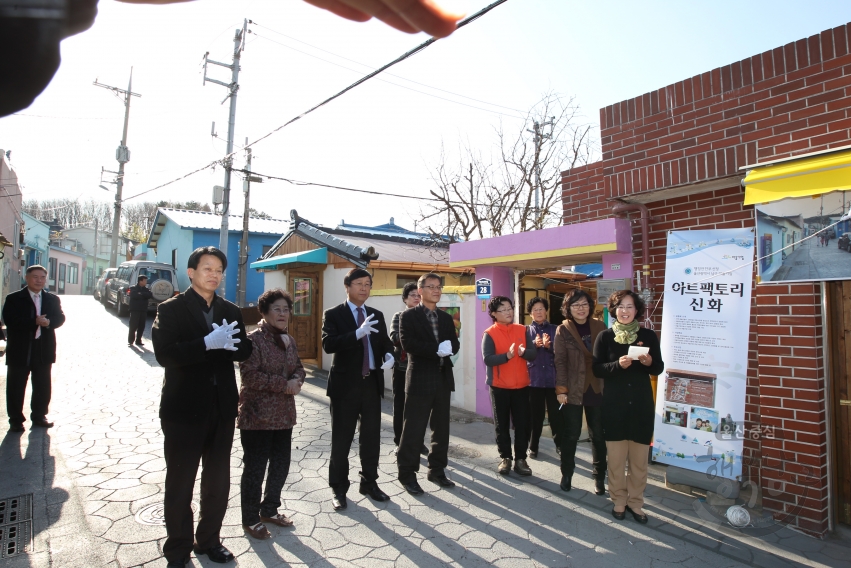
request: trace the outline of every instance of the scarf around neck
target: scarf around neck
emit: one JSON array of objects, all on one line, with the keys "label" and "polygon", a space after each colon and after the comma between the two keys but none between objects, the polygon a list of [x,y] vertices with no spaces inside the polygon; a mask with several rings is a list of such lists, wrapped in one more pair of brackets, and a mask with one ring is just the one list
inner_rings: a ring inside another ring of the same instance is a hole
[{"label": "scarf around neck", "polygon": [[272,325],[264,319],[261,326],[264,331],[272,336],[277,346],[283,350],[286,351],[289,345],[289,341],[286,330],[282,330]]},{"label": "scarf around neck", "polygon": [[637,338],[637,332],[640,326],[638,320],[634,320],[628,324],[622,324],[618,322],[615,322],[612,327],[615,333],[615,342],[627,345],[634,343]]}]

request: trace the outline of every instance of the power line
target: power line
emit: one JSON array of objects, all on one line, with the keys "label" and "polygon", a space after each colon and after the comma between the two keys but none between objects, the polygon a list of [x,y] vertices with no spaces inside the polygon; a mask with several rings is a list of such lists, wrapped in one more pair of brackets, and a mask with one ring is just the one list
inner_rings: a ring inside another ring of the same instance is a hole
[{"label": "power line", "polygon": [[[389,81],[385,79],[378,79],[388,84],[452,103],[496,114],[510,118],[521,120],[525,120],[525,117],[508,114],[496,110],[488,109],[466,103],[437,95],[424,91]],[[259,38],[279,45],[325,62],[353,72],[359,72],[353,69],[294,48],[255,33],[254,35]],[[424,85],[427,87],[432,88],[460,96],[466,98],[471,98],[437,88]],[[484,101],[478,101],[487,104],[491,104]]]},{"label": "power line", "polygon": [[[513,111],[522,114],[526,114],[526,111],[493,103],[475,98],[420,82],[392,73],[386,73],[387,75],[422,86],[491,106],[497,107]],[[371,68],[371,66],[313,45],[255,22],[254,24],[282,36],[328,54],[364,67]],[[290,46],[273,40],[265,36],[261,36],[255,32],[256,36],[281,46],[339,67],[352,71],[354,70],[336,63]],[[409,88],[385,80],[383,81],[405,88]],[[423,92],[414,89],[410,89],[416,92]]]},{"label": "power line", "polygon": [[[245,147],[251,147],[341,96],[391,67],[418,53],[440,39],[432,37],[413,49],[407,52],[376,70],[368,74],[337,93],[264,135]],[[232,158],[236,152],[232,152],[221,159],[212,162],[175,179],[150,189],[125,198],[123,202],[173,184],[197,173],[223,163]],[[498,0],[460,22],[457,26],[458,30],[478,19],[496,7],[506,2],[508,0]]]}]

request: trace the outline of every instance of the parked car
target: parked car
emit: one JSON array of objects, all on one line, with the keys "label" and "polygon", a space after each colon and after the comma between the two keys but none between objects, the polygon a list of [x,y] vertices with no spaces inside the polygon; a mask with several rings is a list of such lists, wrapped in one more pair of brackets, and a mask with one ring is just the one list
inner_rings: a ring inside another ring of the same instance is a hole
[{"label": "parked car", "polygon": [[105,304],[106,303],[105,296],[105,288],[108,283],[114,276],[117,270],[116,268],[107,268],[99,277],[95,285],[93,294],[96,299]]},{"label": "parked car", "polygon": [[171,265],[149,261],[128,261],[121,264],[118,268],[116,274],[105,288],[105,296],[108,303],[114,305],[119,316],[125,315],[129,310],[128,290],[137,283],[138,277],[143,275],[148,277],[147,287],[151,290],[153,297],[149,302],[148,309],[155,309],[159,303],[173,296],[178,289],[176,271]]},{"label": "parked car", "polygon": [[851,237],[849,237],[849,233],[843,233],[838,240],[838,248],[842,250],[847,250],[845,251],[851,252]]}]

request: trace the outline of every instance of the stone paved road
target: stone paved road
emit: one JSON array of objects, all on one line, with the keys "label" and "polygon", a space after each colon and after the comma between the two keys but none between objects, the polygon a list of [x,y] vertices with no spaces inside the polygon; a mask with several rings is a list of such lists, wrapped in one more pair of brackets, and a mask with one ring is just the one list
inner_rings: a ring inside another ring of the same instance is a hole
[{"label": "stone paved road", "polygon": [[[649,526],[612,520],[609,500],[594,495],[588,473],[591,452],[582,448],[573,492],[560,492],[558,467],[551,443],[542,443],[541,460],[529,461],[536,475],[528,478],[497,475],[492,425],[458,414],[452,426],[450,473],[460,486],[446,491],[422,479],[426,495],[414,499],[396,485],[389,400],[384,403],[380,484],[392,500],[379,505],[356,493],[356,483],[349,493],[350,508],[343,514],[333,512],[326,480],[330,442],[328,404],[321,379],[312,378],[297,399],[299,422],[294,431],[291,475],[284,489],[282,511],[294,518],[294,529],[270,528],[274,538],[257,542],[244,537],[239,512],[240,444],[234,442],[230,506],[222,533],[225,545],[237,555],[237,566],[362,566],[548,566],[561,567],[632,566],[716,568],[738,566],[847,566],[851,551],[846,540],[820,541],[774,526],[761,537],[727,528],[709,516],[700,500],[664,488],[662,467],[652,466],[648,498]],[[0,447],[0,497],[35,492],[35,552],[5,561],[4,567],[165,566],[160,552],[165,536],[164,527],[139,524],[136,514],[162,499],[165,466],[157,410],[162,373],[150,350],[125,346],[127,319],[118,319],[89,297],[63,297],[68,322],[58,333],[60,362],[54,367],[53,429],[6,435]],[[189,566],[214,566],[206,557],[193,558]],[[351,480],[356,480],[357,460],[352,460]],[[5,384],[5,367],[0,372],[0,383]]]}]

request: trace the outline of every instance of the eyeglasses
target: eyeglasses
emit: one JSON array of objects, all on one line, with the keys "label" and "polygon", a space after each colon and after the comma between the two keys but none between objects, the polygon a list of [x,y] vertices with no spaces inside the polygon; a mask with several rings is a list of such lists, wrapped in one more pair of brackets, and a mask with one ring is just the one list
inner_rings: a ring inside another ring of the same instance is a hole
[{"label": "eyeglasses", "polygon": [[576,303],[571,305],[571,309],[575,308],[578,309],[587,309],[591,306],[587,303]]},{"label": "eyeglasses", "polygon": [[429,286],[423,286],[423,289],[426,289],[434,291],[442,291],[443,287],[444,286],[435,286],[431,285]]},{"label": "eyeglasses", "polygon": [[281,315],[287,314],[290,313],[290,309],[287,307],[281,307],[275,306],[270,309],[270,311],[276,314]]},{"label": "eyeglasses", "polygon": [[512,309],[499,309],[501,310],[496,310],[496,313],[503,313],[501,314],[509,313],[513,313],[514,310]]},{"label": "eyeglasses", "polygon": [[636,306],[632,305],[627,305],[617,304],[616,309],[624,311],[634,310]]}]

